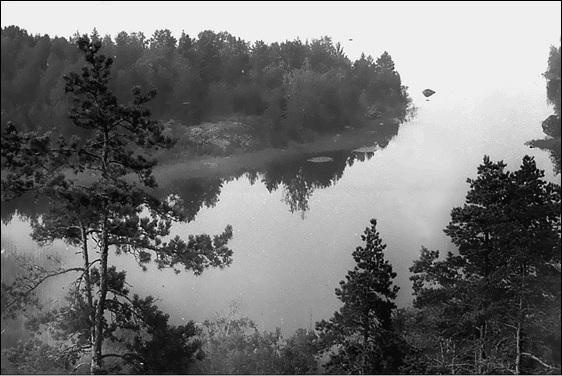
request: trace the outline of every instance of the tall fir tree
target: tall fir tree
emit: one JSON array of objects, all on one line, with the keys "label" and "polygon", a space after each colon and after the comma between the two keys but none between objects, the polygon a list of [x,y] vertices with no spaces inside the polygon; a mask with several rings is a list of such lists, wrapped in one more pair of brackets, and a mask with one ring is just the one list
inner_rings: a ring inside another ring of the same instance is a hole
[{"label": "tall fir tree", "polygon": [[317,323],[320,348],[329,354],[330,359],[326,366],[329,372],[352,374],[381,374],[398,373],[402,360],[402,342],[394,329],[392,317],[396,306],[394,301],[400,288],[392,283],[396,275],[384,254],[385,246],[376,228],[376,220],[371,219],[371,226],[366,228],[361,238],[365,242],[365,246],[358,246],[352,255],[357,265],[346,275],[346,280],[340,282],[340,287],[336,289],[336,295],[343,305],[330,320]]}]

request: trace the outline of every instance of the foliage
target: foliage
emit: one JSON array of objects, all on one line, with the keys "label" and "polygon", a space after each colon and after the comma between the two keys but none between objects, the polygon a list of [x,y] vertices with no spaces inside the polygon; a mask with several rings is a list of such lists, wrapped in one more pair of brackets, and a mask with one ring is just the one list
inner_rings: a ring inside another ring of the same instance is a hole
[{"label": "foliage", "polygon": [[[107,312],[110,319],[104,325],[105,344],[103,357],[106,361],[106,370],[113,373],[119,371],[140,374],[187,373],[195,361],[202,358],[201,343],[198,339],[199,330],[192,321],[180,326],[172,326],[168,324],[169,317],[157,308],[152,297],[142,299],[135,294],[131,297],[125,282],[125,272],[117,272],[114,266],[108,269],[110,297],[107,301]],[[72,289],[65,299],[66,304],[54,309],[38,311],[26,323],[27,330],[33,333],[32,337],[5,351],[6,357],[20,373],[69,373],[78,371],[82,367],[88,365],[88,358],[84,353],[84,349],[89,347],[89,336],[90,328],[88,303],[78,289]],[[93,270],[93,283],[100,284],[99,271]]]},{"label": "foliage", "polygon": [[209,374],[312,374],[317,372],[316,349],[315,344],[317,337],[313,332],[302,329],[297,330],[295,334],[287,339],[283,338],[278,328],[273,332],[259,330],[254,322],[246,317],[241,317],[233,310],[227,315],[218,315],[215,320],[206,320],[203,324],[202,342],[205,358],[197,364],[195,369],[198,373]]},{"label": "foliage", "polygon": [[288,338],[284,346],[281,351],[282,359],[281,369],[279,374],[315,374],[319,373],[319,363],[317,359],[317,350],[318,335],[313,331],[299,328],[292,336]]},{"label": "foliage", "polygon": [[[149,156],[151,150],[170,147],[174,141],[163,134],[163,126],[151,118],[151,113],[144,105],[155,96],[155,92],[142,93],[138,87],[132,88],[133,100],[128,104],[119,104],[117,98],[109,88],[110,76],[113,59],[100,54],[101,41],[84,36],[75,40],[87,63],[79,74],[72,72],[66,77],[66,92],[70,93],[73,100],[70,117],[74,125],[89,132],[91,136],[82,138],[74,135],[70,141],[61,136],[55,139],[49,134],[21,133],[11,123],[2,135],[2,168],[7,171],[1,185],[3,198],[17,196],[29,191],[40,193],[49,200],[49,209],[43,216],[32,221],[33,237],[40,245],[61,239],[71,246],[78,248],[83,257],[83,265],[56,273],[79,272],[77,284],[87,307],[89,332],[87,347],[92,356],[91,372],[100,372],[103,366],[102,346],[111,331],[105,315],[111,306],[111,280],[114,276],[108,266],[109,251],[131,254],[144,270],[151,260],[160,268],[172,268],[179,273],[181,268],[199,274],[209,267],[225,267],[231,263],[232,251],[226,246],[233,234],[229,225],[223,233],[212,238],[208,235],[190,235],[186,241],[177,236],[168,240],[172,222],[186,220],[176,195],[160,201],[149,190],[157,186],[151,170],[157,162]],[[163,33],[155,43],[162,48],[168,46]],[[131,180],[130,175],[136,176],[138,182]],[[99,258],[93,259],[94,251],[99,254]]]},{"label": "foliage", "polygon": [[[262,127],[274,140],[280,137],[301,139],[308,132],[341,129],[348,124],[359,125],[385,112],[391,117],[403,118],[410,101],[387,51],[376,60],[369,56],[353,62],[346,57],[341,46],[327,37],[305,42],[298,40],[267,44],[262,41],[250,43],[225,32],[202,31],[195,38],[183,33],[178,41],[168,29],[155,31],[150,38],[141,33],[121,32],[114,38],[93,32],[92,39],[102,44],[101,52],[113,58],[112,70],[113,80],[107,84],[120,102],[129,100],[131,86],[154,87],[160,94],[147,104],[156,117],[165,120],[175,118],[189,125],[196,124],[218,115],[226,116],[234,113],[263,116]],[[15,121],[26,130],[54,129],[67,135],[79,133],[65,117],[72,104],[62,94],[62,78],[66,73],[79,69],[80,59],[73,43],[80,37],[76,35],[69,39],[29,35],[26,31],[15,26],[2,27],[2,129],[6,129],[8,120]],[[88,129],[79,131],[80,134],[89,134]]]},{"label": "foliage", "polygon": [[[439,260],[439,252],[423,248],[420,257],[411,268],[415,299],[413,305],[423,311],[419,322],[431,326],[432,341],[447,342],[452,351],[446,361],[442,355],[440,363],[432,360],[423,372],[432,372],[439,367],[452,373],[541,373],[554,371],[560,367],[560,336],[547,329],[560,323],[560,186],[543,181],[544,172],[537,169],[533,159],[525,155],[520,169],[514,172],[506,171],[504,162],[492,162],[487,156],[479,167],[477,179],[468,179],[470,186],[465,205],[452,210],[451,221],[445,231],[458,248],[458,255],[448,253],[445,259]],[[439,359],[438,348],[429,346],[425,349],[428,359]]]},{"label": "foliage", "polygon": [[227,326],[220,331],[214,330],[213,326],[222,324],[219,322],[211,323],[207,321],[204,325],[207,332],[205,351],[206,357],[201,367],[201,372],[211,374],[276,374],[281,362],[279,354],[281,336],[279,330],[273,333],[265,332],[260,333],[253,322],[245,317],[229,321]]},{"label": "foliage", "polygon": [[396,275],[388,261],[384,257],[385,243],[384,245],[376,228],[376,220],[373,219],[360,238],[366,243],[364,247],[358,246],[352,254],[357,264],[346,276],[346,280],[340,282],[340,288],[336,288],[336,295],[345,305],[328,321],[323,320],[316,325],[320,338],[320,348],[331,356],[326,368],[331,372],[359,374],[382,374],[397,373],[402,362],[402,342],[393,325],[392,315],[396,307],[394,302],[399,288],[392,281]]}]

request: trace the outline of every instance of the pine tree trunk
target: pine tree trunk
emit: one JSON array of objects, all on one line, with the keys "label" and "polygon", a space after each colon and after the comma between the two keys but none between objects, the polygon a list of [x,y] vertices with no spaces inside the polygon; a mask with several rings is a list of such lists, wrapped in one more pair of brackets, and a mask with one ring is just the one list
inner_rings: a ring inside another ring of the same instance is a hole
[{"label": "pine tree trunk", "polygon": [[453,347],[452,351],[453,353],[451,359],[451,374],[454,375],[455,375],[455,363],[456,351],[456,347],[454,343],[452,343],[452,347]]},{"label": "pine tree trunk", "polygon": [[485,332],[486,322],[484,322],[484,324],[479,327],[479,337],[477,353],[476,359],[477,365],[477,374],[483,374],[483,368],[484,350]]},{"label": "pine tree trunk", "polygon": [[90,345],[93,349],[95,338],[95,309],[93,304],[92,289],[91,281],[90,276],[90,269],[88,249],[86,228],[81,224],[82,240],[82,247],[84,266],[84,275],[85,291],[88,305],[89,313],[88,312],[90,323]]},{"label": "pine tree trunk", "polygon": [[519,375],[520,373],[521,353],[521,326],[519,321],[518,323],[516,333],[516,349],[515,370],[515,374]]},{"label": "pine tree trunk", "polygon": [[516,339],[516,349],[515,370],[515,374],[520,374],[521,370],[521,356],[522,350],[521,337],[522,333],[523,313],[523,282],[521,282],[519,298],[519,307],[517,320]]},{"label": "pine tree trunk", "polygon": [[95,323],[95,337],[91,367],[91,374],[96,374],[101,372],[102,368],[102,356],[103,334],[103,325],[105,309],[105,304],[107,292],[107,275],[108,247],[107,218],[104,218],[102,226],[101,262],[100,271],[100,283],[99,300],[96,308]]},{"label": "pine tree trunk", "polygon": [[[99,299],[97,304],[95,318],[95,336],[94,345],[92,349],[91,374],[101,373],[102,369],[103,326],[105,309],[105,304],[107,292],[107,281],[108,241],[108,216],[106,212],[103,218],[101,232],[101,254]],[[101,152],[101,168],[102,182],[108,178],[108,141],[109,139],[108,128],[104,125],[103,138],[103,146]],[[107,202],[105,199],[103,208],[107,208]]]},{"label": "pine tree trunk", "polygon": [[363,375],[370,374],[367,370],[367,362],[368,342],[369,332],[368,313],[365,320],[364,320],[363,341],[363,354],[361,374]]}]

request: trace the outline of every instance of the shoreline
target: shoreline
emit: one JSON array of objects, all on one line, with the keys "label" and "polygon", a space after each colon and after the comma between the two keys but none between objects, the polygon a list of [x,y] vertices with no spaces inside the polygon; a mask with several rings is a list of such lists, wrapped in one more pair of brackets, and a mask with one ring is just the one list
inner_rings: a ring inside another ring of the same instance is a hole
[{"label": "shoreline", "polygon": [[180,173],[191,178],[202,178],[223,177],[242,172],[259,169],[270,163],[315,154],[333,152],[343,150],[351,150],[365,146],[371,146],[385,136],[388,127],[392,125],[399,127],[394,120],[380,120],[377,125],[369,125],[358,128],[348,129],[336,134],[324,134],[309,142],[301,143],[290,142],[288,146],[284,148],[269,147],[255,151],[241,152],[225,156],[204,155],[192,157],[180,157],[159,162],[153,172],[157,180],[162,182],[166,181],[165,177]]}]

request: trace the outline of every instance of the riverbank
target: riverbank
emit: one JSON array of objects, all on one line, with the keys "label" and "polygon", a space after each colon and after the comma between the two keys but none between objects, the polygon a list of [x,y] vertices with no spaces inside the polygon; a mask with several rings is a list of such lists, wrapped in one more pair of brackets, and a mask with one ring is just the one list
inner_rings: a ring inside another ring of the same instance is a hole
[{"label": "riverbank", "polygon": [[[267,147],[257,150],[234,152],[228,155],[186,155],[170,159],[163,159],[154,170],[157,181],[165,182],[169,176],[188,176],[192,178],[201,178],[222,177],[234,175],[247,171],[256,170],[270,163],[296,158],[307,155],[325,153],[343,150],[351,150],[366,146],[384,146],[397,132],[400,122],[394,118],[379,119],[359,128],[348,127],[340,133],[320,134],[310,142],[298,143],[291,141],[284,148]],[[181,155],[181,151],[176,151],[174,155]]]},{"label": "riverbank", "polygon": [[[305,157],[319,157],[332,152],[357,150],[358,152],[371,151],[379,147],[385,147],[393,136],[397,134],[400,123],[396,118],[382,118],[357,128],[348,127],[339,133],[326,133],[317,135],[312,141],[301,143],[289,141],[285,147],[279,147],[267,146],[257,150],[247,150],[233,148],[225,151],[229,154],[209,155],[193,155],[191,150],[180,150],[185,144],[185,139],[179,141],[169,153],[156,155],[158,163],[152,172],[159,183],[159,190],[167,191],[170,184],[179,180],[189,179],[226,178],[235,177],[249,171],[259,171],[274,163],[288,162]],[[29,201],[29,196],[21,197],[3,202],[1,216],[4,221],[9,221],[17,208],[25,216],[31,218],[42,211],[44,203],[34,200]],[[94,179],[94,177],[82,175],[79,177],[83,183]],[[253,143],[251,147],[257,147],[258,143]],[[67,170],[68,174],[72,175],[73,171]]]}]

